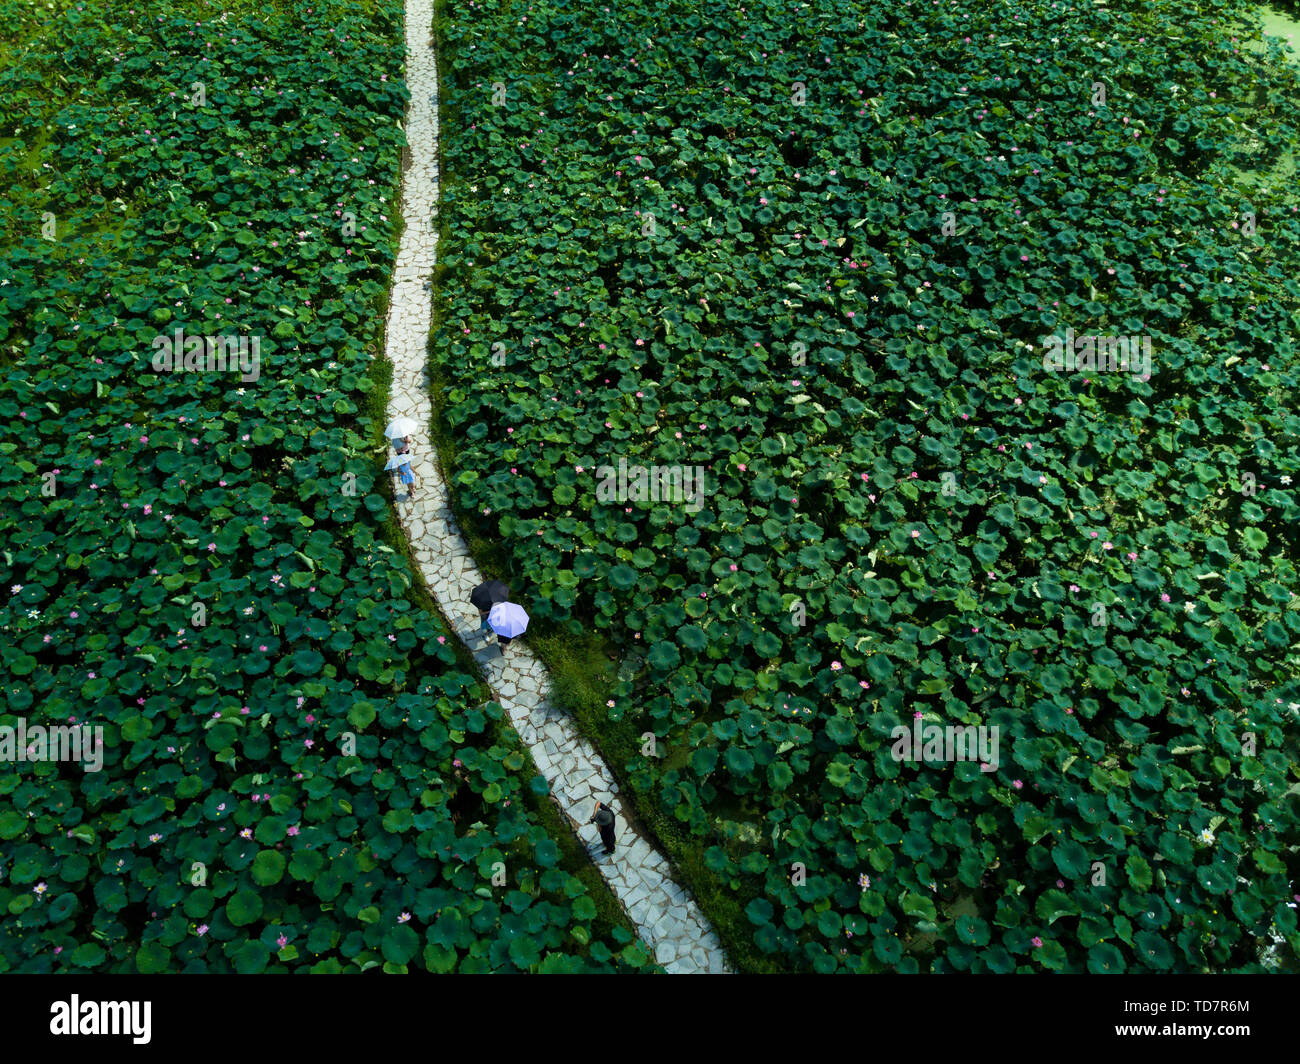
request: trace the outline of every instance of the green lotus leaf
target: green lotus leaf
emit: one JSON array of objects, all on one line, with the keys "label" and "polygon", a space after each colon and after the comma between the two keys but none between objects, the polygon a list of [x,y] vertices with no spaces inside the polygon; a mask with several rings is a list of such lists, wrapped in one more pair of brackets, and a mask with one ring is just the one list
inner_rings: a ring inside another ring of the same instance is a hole
[{"label": "green lotus leaf", "polygon": [[285,858],[275,850],[261,850],[254,859],[251,868],[252,878],[259,886],[268,886],[279,882],[283,877],[286,865]]},{"label": "green lotus leaf", "polygon": [[157,974],[168,970],[171,957],[170,952],[158,942],[152,942],[144,945],[137,952],[135,958],[136,970],[143,974]]},{"label": "green lotus leaf", "polygon": [[685,626],[677,630],[678,641],[687,648],[695,652],[703,651],[708,645],[708,637],[702,629],[697,626]]},{"label": "green lotus leaf", "polygon": [[247,891],[239,891],[233,895],[227,903],[225,909],[227,917],[234,926],[247,926],[261,917],[263,906],[262,898],[257,894]]},{"label": "green lotus leaf", "polygon": [[626,590],[636,585],[638,578],[634,569],[626,565],[616,565],[607,574],[610,585],[619,590]]}]

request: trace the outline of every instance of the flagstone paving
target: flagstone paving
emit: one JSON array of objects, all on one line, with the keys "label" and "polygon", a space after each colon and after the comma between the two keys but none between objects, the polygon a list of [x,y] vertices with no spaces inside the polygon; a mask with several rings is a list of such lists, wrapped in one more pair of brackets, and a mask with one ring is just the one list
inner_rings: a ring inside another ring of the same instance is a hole
[{"label": "flagstone paving", "polygon": [[[480,619],[468,596],[483,579],[456,525],[434,451],[416,437],[412,465],[417,481],[413,500],[398,486],[397,511],[425,580],[450,624],[478,661],[498,701],[525,742],[563,811],[574,821],[581,839],[596,851],[598,867],[658,961],[670,972],[726,972],[729,968],[719,940],[689,893],[670,878],[667,861],[630,828],[614,777],[598,754],[577,730],[571,718],[551,705],[549,676],[520,639],[503,651],[479,631]],[[427,426],[432,416],[426,368],[426,349],[431,320],[431,287],[437,240],[435,214],[438,197],[438,87],[431,0],[406,0],[407,79],[411,94],[406,125],[411,160],[403,178],[402,199],[406,224],[394,272],[386,335],[386,352],[394,368],[387,414],[390,419],[406,415]],[[618,846],[612,859],[601,854],[596,826],[588,824],[597,798],[608,803],[617,817]]]}]

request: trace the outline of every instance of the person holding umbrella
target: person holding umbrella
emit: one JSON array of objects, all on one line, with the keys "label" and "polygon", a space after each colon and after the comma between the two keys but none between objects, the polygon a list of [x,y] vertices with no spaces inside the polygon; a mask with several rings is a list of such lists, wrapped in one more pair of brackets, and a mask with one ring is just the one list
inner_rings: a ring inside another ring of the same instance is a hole
[{"label": "person holding umbrella", "polygon": [[407,501],[413,501],[416,481],[411,465],[412,454],[410,437],[418,428],[417,422],[412,418],[405,416],[398,416],[385,428],[385,435],[391,442],[396,452],[396,456],[389,460],[385,467],[386,471],[395,472],[401,483],[407,487]]},{"label": "person holding umbrella", "polygon": [[407,501],[413,500],[416,482],[411,465],[411,454],[408,442],[398,448],[398,453],[387,462],[385,470],[395,472],[402,484],[407,486]]},{"label": "person holding umbrella", "polygon": [[529,618],[526,612],[517,604],[507,601],[501,601],[491,606],[488,617],[488,624],[492,631],[496,633],[502,654],[511,641],[526,630]]},{"label": "person holding umbrella", "polygon": [[481,584],[471,592],[470,601],[479,611],[481,624],[479,629],[486,633],[489,629],[489,616],[491,608],[497,603],[508,601],[510,594],[509,586],[498,580],[489,580]]},{"label": "person holding umbrella", "polygon": [[418,424],[412,417],[400,416],[391,421],[385,430],[385,436],[392,441],[394,446],[400,450],[399,441],[409,446],[410,436],[418,430]]}]

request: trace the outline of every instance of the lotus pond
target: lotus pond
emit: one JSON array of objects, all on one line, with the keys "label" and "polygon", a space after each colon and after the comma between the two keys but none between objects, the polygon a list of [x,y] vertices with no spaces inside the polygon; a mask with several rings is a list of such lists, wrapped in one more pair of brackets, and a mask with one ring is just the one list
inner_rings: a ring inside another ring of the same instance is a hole
[{"label": "lotus pond", "polygon": [[[375,363],[400,219],[395,211],[405,106],[401,3],[271,2],[223,4],[32,3],[0,0],[0,163],[5,191],[0,220],[0,654],[4,728],[82,725],[102,729],[102,767],[46,761],[6,762],[0,780],[0,971],[471,971],[644,968],[645,954],[564,853],[565,839],[544,824],[546,787],[476,676],[455,656],[438,615],[419,607],[411,570],[394,537],[380,454],[385,379]],[[259,339],[259,372],[154,372],[155,338],[188,335]]]},{"label": "lotus pond", "polygon": [[[740,963],[753,971],[1250,971],[1297,963],[1299,602],[1296,571],[1300,422],[1295,410],[1300,261],[1297,186],[1278,177],[1297,144],[1298,67],[1263,49],[1257,8],[1243,3],[917,0],[875,5],[648,1],[587,6],[445,0],[442,39],[445,180],[437,323],[430,347],[460,513],[481,547],[498,551],[504,576],[536,581],[537,642],[595,733]],[[899,762],[895,735],[925,726],[997,729],[998,763]],[[601,469],[621,466],[704,471],[704,507],[601,494]],[[1142,339],[1152,362],[1131,373],[1088,357],[1064,368],[1043,355],[1060,335]]]},{"label": "lotus pond", "polygon": [[[1296,332],[1300,322],[1300,202],[1293,179],[1300,68],[1262,46],[1256,6],[1179,0],[903,0],[882,5],[654,0],[621,5],[446,0],[438,6],[444,183],[431,366],[461,524],[507,577],[533,587],[531,639],[742,968],[755,971],[1249,971],[1296,967],[1299,860]],[[377,356],[394,251],[405,92],[400,0],[0,2],[0,495],[0,725],[100,727],[103,767],[33,761],[0,772],[0,971],[572,971],[652,968],[546,806],[546,786],[412,575],[381,474],[385,371]],[[256,372],[155,370],[156,340],[182,335],[258,341]],[[1048,365],[1043,349],[1066,332],[1149,344],[1149,373]],[[931,727],[997,730],[983,760],[899,761],[897,732]],[[602,468],[701,471],[703,506],[601,489]]]}]

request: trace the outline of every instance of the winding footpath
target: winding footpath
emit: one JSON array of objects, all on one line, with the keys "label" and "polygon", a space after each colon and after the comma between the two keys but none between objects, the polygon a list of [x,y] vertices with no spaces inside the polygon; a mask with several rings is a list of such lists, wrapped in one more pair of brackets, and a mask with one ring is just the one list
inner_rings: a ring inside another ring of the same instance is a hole
[{"label": "winding footpath", "polygon": [[[417,479],[415,500],[399,494],[397,512],[427,585],[454,631],[472,652],[486,676],[495,697],[525,742],[563,811],[576,823],[581,839],[592,848],[598,841],[597,829],[589,824],[597,798],[609,804],[617,817],[618,847],[612,858],[598,857],[597,865],[658,962],[672,973],[721,973],[729,970],[719,939],[687,891],[670,878],[667,861],[630,828],[614,777],[593,747],[579,734],[571,718],[550,705],[550,678],[521,640],[511,645],[507,657],[479,633],[479,614],[469,601],[470,591],[483,580],[454,521],[446,485],[432,449],[415,445],[413,466]],[[387,417],[409,416],[421,425],[430,425],[432,415],[425,356],[432,315],[431,285],[437,241],[435,215],[439,193],[437,63],[433,43],[433,0],[406,0],[407,81],[411,96],[405,130],[412,155],[402,184],[402,209],[406,224],[395,266],[386,331],[386,353],[394,368]]]}]

